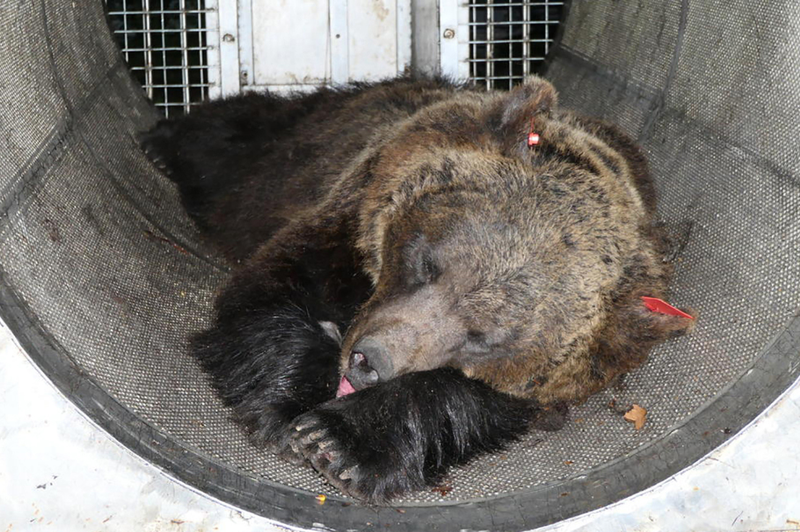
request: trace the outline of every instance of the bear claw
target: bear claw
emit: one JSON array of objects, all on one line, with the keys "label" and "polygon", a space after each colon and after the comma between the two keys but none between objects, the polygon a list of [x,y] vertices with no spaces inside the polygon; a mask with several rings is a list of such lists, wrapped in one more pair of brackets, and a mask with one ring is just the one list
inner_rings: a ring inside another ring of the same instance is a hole
[{"label": "bear claw", "polygon": [[307,414],[295,423],[295,431],[292,437],[291,446],[294,451],[305,458],[318,472],[324,476],[327,482],[345,494],[357,498],[363,499],[366,495],[358,489],[359,467],[350,460],[340,447],[340,443],[322,426],[323,421],[313,414]]}]

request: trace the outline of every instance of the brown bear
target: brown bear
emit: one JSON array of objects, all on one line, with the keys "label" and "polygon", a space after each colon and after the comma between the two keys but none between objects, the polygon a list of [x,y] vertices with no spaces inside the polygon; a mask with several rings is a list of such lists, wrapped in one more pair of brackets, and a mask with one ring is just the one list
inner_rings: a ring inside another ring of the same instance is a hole
[{"label": "brown bear", "polygon": [[664,297],[671,268],[663,259],[663,238],[653,223],[654,195],[645,160],[635,142],[613,125],[560,109],[553,85],[534,76],[510,92],[483,92],[442,80],[408,78],[286,97],[253,93],[205,104],[181,119],[162,121],[144,140],[144,148],[178,185],[187,211],[237,268],[216,302],[216,321],[192,341],[193,352],[252,439],[292,460],[308,462],[344,493],[376,504],[435,483],[449,467],[502,447],[535,425],[557,429],[564,404],[581,400],[642,363],[653,344],[688,331],[693,319],[649,311],[641,297]]}]

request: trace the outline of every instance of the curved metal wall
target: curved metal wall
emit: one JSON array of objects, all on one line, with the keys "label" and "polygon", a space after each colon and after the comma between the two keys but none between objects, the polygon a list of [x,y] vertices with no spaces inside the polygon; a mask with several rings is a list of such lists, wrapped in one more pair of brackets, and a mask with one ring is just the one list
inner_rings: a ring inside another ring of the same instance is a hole
[{"label": "curved metal wall", "polygon": [[[401,501],[405,512],[364,508],[342,499],[309,471],[290,466],[247,444],[185,352],[185,337],[205,324],[213,291],[228,273],[223,263],[205,247],[181,209],[175,189],[144,159],[135,138],[157,118],[130,77],[110,36],[100,2],[17,1],[0,16],[0,313],[38,364],[71,400],[129,447],[188,482],[224,500],[275,519],[306,526],[321,522],[334,529],[392,526],[392,530],[527,529],[604,505],[655,483],[700,457],[749,421],[796,378],[800,367],[800,215],[800,82],[800,8],[790,0],[757,3],[743,0],[725,2],[573,0],[563,37],[547,69],[565,105],[618,122],[640,139],[650,157],[661,198],[659,215],[686,244],[679,252],[672,299],[700,310],[701,317],[694,335],[659,348],[647,365],[627,378],[625,388],[606,391],[577,408],[567,429],[555,435],[533,434],[500,458],[490,457],[453,473],[454,490],[447,496],[426,493]],[[635,432],[605,405],[611,400],[644,404],[650,412],[646,431]],[[316,505],[315,493],[330,493],[327,505]]]}]

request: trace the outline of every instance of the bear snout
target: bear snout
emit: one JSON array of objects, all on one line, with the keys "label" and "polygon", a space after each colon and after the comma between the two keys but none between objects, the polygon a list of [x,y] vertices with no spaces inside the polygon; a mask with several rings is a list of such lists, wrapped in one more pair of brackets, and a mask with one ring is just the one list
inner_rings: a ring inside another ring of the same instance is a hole
[{"label": "bear snout", "polygon": [[351,350],[348,361],[348,365],[345,376],[356,391],[390,379],[393,375],[393,365],[386,346],[376,339],[368,336],[360,339],[355,343]]}]

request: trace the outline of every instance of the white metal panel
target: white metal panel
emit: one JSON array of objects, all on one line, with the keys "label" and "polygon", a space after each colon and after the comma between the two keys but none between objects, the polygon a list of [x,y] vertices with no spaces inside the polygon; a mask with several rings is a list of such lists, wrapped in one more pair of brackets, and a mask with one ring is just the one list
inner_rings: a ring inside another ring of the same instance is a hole
[{"label": "white metal panel", "polygon": [[228,0],[221,0],[218,5],[219,42],[221,82],[221,92],[223,96],[237,94],[240,90],[239,46],[237,41],[238,29],[238,11],[236,1]]},{"label": "white metal panel", "polygon": [[349,35],[349,67],[351,80],[376,80],[396,76],[398,72],[397,57],[397,0],[348,0]]},{"label": "white metal panel", "polygon": [[253,0],[252,7],[253,76],[255,85],[274,85],[319,84],[330,78],[330,72],[328,58],[329,29],[328,22],[329,17],[327,0]]},{"label": "white metal panel", "polygon": [[441,74],[454,80],[460,77],[459,67],[461,59],[458,42],[459,24],[459,0],[440,0],[439,13],[440,50]]},{"label": "white metal panel", "polygon": [[253,57],[252,26],[253,22],[252,11],[253,0],[238,0],[238,32],[237,39],[239,54],[239,74],[241,90],[243,90],[254,83],[253,76]]},{"label": "white metal panel", "polygon": [[255,89],[266,88],[277,91],[302,90],[329,83],[336,85],[354,81],[384,79],[405,71],[411,64],[411,0],[238,0],[239,12],[239,50],[240,72],[243,88]]},{"label": "white metal panel", "polygon": [[349,33],[348,10],[348,0],[329,0],[330,24],[330,44],[331,80],[332,84],[344,84],[350,81],[349,56]]},{"label": "white metal panel", "polygon": [[207,72],[209,87],[208,95],[210,99],[215,99],[220,97],[222,93],[220,62],[219,46],[220,42],[219,25],[217,13],[218,4],[217,0],[207,0],[206,5],[208,11],[206,14],[207,42],[208,46],[207,55],[208,72]]},{"label": "white metal panel", "polygon": [[[412,59],[412,14],[411,0],[397,0],[396,5],[397,12],[396,17],[397,22],[396,33],[396,60],[397,72],[401,73],[410,68]],[[435,0],[430,1],[435,4]]]},{"label": "white metal panel", "polygon": [[427,0],[411,0],[412,14],[412,44],[413,50],[412,54],[413,62],[412,67],[414,71],[430,75],[441,73],[440,49],[440,33],[439,6],[437,1]]}]

